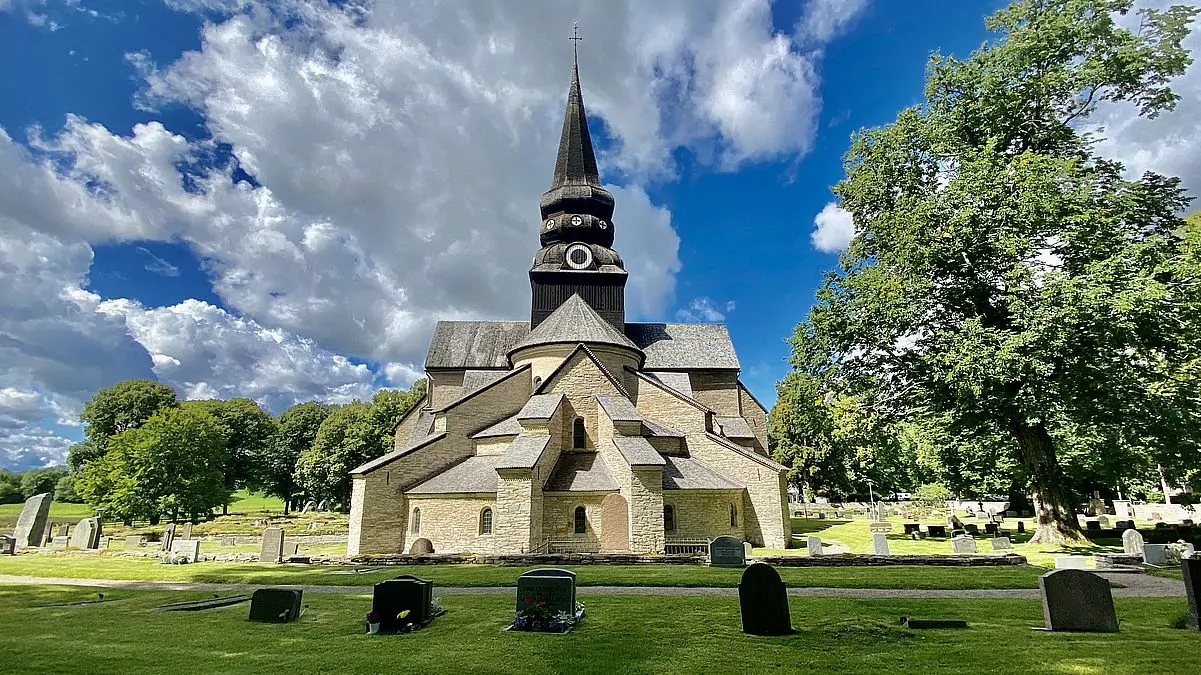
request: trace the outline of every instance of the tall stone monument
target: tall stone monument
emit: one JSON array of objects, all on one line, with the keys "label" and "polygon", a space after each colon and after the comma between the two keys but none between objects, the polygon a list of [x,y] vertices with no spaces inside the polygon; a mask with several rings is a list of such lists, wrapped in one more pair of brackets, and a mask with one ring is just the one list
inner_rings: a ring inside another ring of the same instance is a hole
[{"label": "tall stone monument", "polygon": [[48,514],[52,498],[51,493],[42,493],[31,497],[26,501],[18,520],[15,530],[16,546],[21,547],[35,547],[40,545],[42,535],[46,528]]}]

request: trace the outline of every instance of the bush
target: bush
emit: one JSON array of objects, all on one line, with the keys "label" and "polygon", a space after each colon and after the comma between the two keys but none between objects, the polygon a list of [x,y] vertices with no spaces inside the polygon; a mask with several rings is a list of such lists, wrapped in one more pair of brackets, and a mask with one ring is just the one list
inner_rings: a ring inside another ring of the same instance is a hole
[{"label": "bush", "polygon": [[913,500],[923,507],[930,508],[935,508],[944,506],[946,501],[953,499],[954,495],[951,490],[941,483],[932,483],[921,485],[913,494]]},{"label": "bush", "polygon": [[60,478],[55,486],[53,500],[57,502],[74,503],[83,503],[83,499],[78,495],[75,489],[75,479],[73,475],[67,475]]}]

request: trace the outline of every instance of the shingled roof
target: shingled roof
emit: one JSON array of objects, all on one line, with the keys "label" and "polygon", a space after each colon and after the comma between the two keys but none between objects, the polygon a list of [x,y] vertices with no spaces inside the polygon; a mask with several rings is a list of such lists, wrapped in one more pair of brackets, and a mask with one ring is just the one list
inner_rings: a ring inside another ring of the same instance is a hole
[{"label": "shingled roof", "polygon": [[553,344],[607,344],[626,348],[641,353],[638,347],[602,317],[577,294],[573,294],[522,340],[509,349],[510,354],[520,349],[538,345]]},{"label": "shingled roof", "polygon": [[517,414],[472,435],[471,439],[477,439],[510,436],[515,436],[521,433],[521,428]]},{"label": "shingled roof", "polygon": [[626,335],[647,355],[643,370],[685,370],[708,369],[737,370],[741,367],[725,324],[680,324],[626,323]]},{"label": "shingled roof", "polygon": [[731,439],[748,439],[755,438],[755,435],[749,424],[744,418],[736,416],[729,417],[725,416],[717,416],[716,420],[720,426],[723,435]]},{"label": "shingled roof", "polygon": [[439,321],[432,336],[425,364],[425,369],[510,369],[507,354],[512,346],[523,339],[529,332],[529,323],[525,321]]},{"label": "shingled roof", "polygon": [[549,491],[578,492],[583,491],[615,491],[620,488],[597,453],[590,452],[586,453],[562,453],[543,489]]},{"label": "shingled roof", "polygon": [[708,468],[695,459],[675,456],[663,456],[666,463],[662,473],[662,487],[666,490],[701,489],[739,489],[741,486]]},{"label": "shingled roof", "polygon": [[470,456],[464,461],[449,468],[426,481],[405,491],[406,494],[414,495],[427,494],[483,493],[493,493],[497,491],[498,479],[496,464],[502,457],[498,455]]}]

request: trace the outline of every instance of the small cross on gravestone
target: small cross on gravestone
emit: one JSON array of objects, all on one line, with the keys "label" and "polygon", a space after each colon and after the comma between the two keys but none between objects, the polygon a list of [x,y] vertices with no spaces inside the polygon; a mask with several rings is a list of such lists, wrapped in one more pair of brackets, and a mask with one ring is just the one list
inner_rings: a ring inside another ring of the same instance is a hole
[{"label": "small cross on gravestone", "polygon": [[739,583],[739,600],[742,626],[742,630],[745,634],[764,636],[780,636],[794,633],[791,623],[786,588],[777,571],[765,563],[755,563],[746,568]]}]

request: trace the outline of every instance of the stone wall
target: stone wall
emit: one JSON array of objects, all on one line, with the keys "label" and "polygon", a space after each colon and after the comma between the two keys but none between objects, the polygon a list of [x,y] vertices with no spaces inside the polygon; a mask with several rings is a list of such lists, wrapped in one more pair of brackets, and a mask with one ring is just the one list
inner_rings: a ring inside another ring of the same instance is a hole
[{"label": "stone wall", "polygon": [[639,467],[631,471],[631,491],[628,499],[630,514],[630,545],[632,551],[642,553],[664,551],[665,542],[663,511],[662,467]]},{"label": "stone wall", "polygon": [[506,469],[498,471],[499,477],[496,504],[496,521],[494,527],[494,551],[506,553],[528,552],[532,549],[531,543],[534,537],[530,529],[532,497],[532,472],[528,469]]},{"label": "stone wall", "polygon": [[436,371],[427,373],[428,379],[428,390],[432,408],[439,409],[458,398],[461,392],[465,371],[460,369],[450,371]]},{"label": "stone wall", "polygon": [[417,422],[421,417],[421,409],[428,406],[428,396],[424,396],[410,411],[402,420],[398,425],[394,431],[393,438],[393,450],[399,450],[406,446],[408,441]]},{"label": "stone wall", "polygon": [[[674,532],[667,532],[665,536],[675,539],[712,539],[719,536],[728,535],[743,539],[743,490],[720,491],[716,490],[667,490],[662,493],[664,507],[670,505],[674,508],[676,529]],[[736,507],[736,526],[730,527],[729,509],[732,504]]]},{"label": "stone wall", "polygon": [[713,371],[694,371],[689,374],[693,396],[695,400],[723,416],[739,416],[741,412],[739,395],[737,385],[737,373],[733,372]]},{"label": "stone wall", "polygon": [[734,451],[734,446],[716,436],[706,435],[687,438],[690,455],[715,471],[746,487],[742,506],[744,538],[755,545],[773,548],[787,548],[791,535],[791,524],[787,510],[786,470],[779,470],[773,462],[740,448]]},{"label": "stone wall", "polygon": [[[543,498],[543,535],[554,539],[577,540],[583,549],[597,550],[603,530],[603,524],[601,518],[601,503],[606,495],[611,493],[583,492],[579,493],[544,493]],[[584,506],[586,515],[586,531],[582,534],[574,534],[574,513],[577,506]]]},{"label": "stone wall", "polygon": [[466,494],[450,496],[422,497],[408,497],[409,508],[421,508],[421,533],[411,533],[412,538],[421,537],[429,539],[437,553],[493,553],[495,549],[495,534],[480,534],[480,517],[485,508],[493,508],[493,533],[496,529],[495,497],[490,494]]},{"label": "stone wall", "polygon": [[768,448],[767,427],[767,412],[750,393],[739,380],[738,388],[741,416],[746,419],[757,439],[762,449],[766,452]]}]

